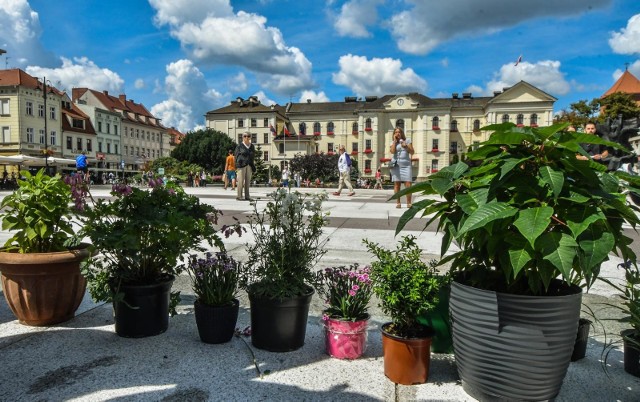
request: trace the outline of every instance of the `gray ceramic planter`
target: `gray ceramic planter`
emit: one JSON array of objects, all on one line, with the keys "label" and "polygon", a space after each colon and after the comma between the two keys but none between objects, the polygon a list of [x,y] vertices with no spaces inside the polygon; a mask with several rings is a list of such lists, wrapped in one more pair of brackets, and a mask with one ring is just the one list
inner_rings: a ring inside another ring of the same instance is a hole
[{"label": "gray ceramic planter", "polygon": [[551,400],[558,394],[569,365],[576,337],[582,293],[580,288],[575,287],[575,293],[567,296],[544,297],[513,295],[479,289],[453,282],[450,303],[454,350],[458,372],[465,392],[479,400],[494,400],[500,398],[535,401]]}]

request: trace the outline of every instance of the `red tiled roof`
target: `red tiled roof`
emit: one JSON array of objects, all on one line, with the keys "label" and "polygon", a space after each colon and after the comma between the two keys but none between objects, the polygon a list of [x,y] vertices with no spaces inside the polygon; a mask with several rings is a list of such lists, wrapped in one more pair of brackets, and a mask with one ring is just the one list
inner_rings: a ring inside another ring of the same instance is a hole
[{"label": "red tiled roof", "polygon": [[77,99],[83,96],[88,91],[92,93],[98,100],[101,103],[110,111],[122,113],[124,119],[134,122],[156,127],[164,128],[157,118],[148,111],[144,105],[136,103],[134,101],[127,99],[125,95],[120,95],[117,97],[111,95],[106,91],[100,92],[95,90],[84,88],[73,88],[73,100]]},{"label": "red tiled roof", "polygon": [[604,97],[616,92],[621,92],[629,94],[640,94],[640,81],[632,74],[627,70],[620,77],[612,87],[601,96]]},{"label": "red tiled roof", "polygon": [[[0,70],[0,86],[21,86],[34,89],[41,88],[41,85],[37,79],[24,71],[20,69],[10,69],[6,70]],[[63,93],[53,86],[48,84],[47,88],[51,90],[58,95],[62,95]]]}]

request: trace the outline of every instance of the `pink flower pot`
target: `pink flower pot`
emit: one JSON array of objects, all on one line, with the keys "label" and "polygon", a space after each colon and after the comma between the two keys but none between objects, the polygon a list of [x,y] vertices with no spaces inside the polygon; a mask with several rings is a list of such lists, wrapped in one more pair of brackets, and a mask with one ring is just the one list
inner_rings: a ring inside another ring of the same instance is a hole
[{"label": "pink flower pot", "polygon": [[338,359],[355,359],[360,357],[366,349],[368,320],[357,321],[355,322],[328,318],[323,321],[325,332],[325,342],[327,354]]}]

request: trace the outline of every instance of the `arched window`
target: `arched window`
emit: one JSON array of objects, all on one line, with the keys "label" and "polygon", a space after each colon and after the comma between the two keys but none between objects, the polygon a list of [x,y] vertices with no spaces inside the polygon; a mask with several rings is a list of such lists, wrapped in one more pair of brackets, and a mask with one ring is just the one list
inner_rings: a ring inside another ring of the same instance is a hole
[{"label": "arched window", "polygon": [[396,123],[395,127],[400,128],[404,131],[405,131],[405,127],[404,120],[402,119],[398,119],[396,122]]},{"label": "arched window", "polygon": [[509,122],[509,115],[507,114],[503,114],[502,119],[502,123],[506,123]]},{"label": "arched window", "polygon": [[365,131],[372,131],[372,122],[371,118],[367,118],[365,121]]},{"label": "arched window", "polygon": [[356,123],[355,121],[352,126],[352,134],[357,134],[359,130],[358,125],[357,121]]},{"label": "arched window", "polygon": [[530,125],[533,126],[537,126],[538,124],[538,118],[537,114],[532,114],[530,117]]},{"label": "arched window", "polygon": [[333,122],[329,122],[327,125],[327,134],[333,134],[334,132],[334,124]]},{"label": "arched window", "polygon": [[457,120],[452,120],[450,126],[450,131],[458,131]]},{"label": "arched window", "polygon": [[523,114],[519,114],[517,115],[516,124],[519,126],[523,126],[524,124],[524,116]]},{"label": "arched window", "polygon": [[475,131],[479,131],[480,129],[480,121],[481,120],[477,119],[475,120],[474,121],[473,126],[473,130]]},{"label": "arched window", "polygon": [[302,135],[306,135],[306,124],[303,122],[302,121],[299,125],[299,134]]},{"label": "arched window", "polygon": [[314,135],[320,135],[321,131],[321,126],[319,122],[315,122],[313,126]]},{"label": "arched window", "polygon": [[432,118],[432,130],[439,130],[439,119],[437,116]]}]

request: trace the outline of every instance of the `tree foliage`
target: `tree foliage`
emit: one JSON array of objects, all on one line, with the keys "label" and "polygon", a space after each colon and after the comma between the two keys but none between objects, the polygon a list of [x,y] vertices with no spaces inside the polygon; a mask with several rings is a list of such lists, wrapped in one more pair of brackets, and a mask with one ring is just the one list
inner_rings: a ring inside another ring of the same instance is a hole
[{"label": "tree foliage", "polygon": [[221,174],[224,170],[225,161],[229,149],[235,149],[236,143],[225,134],[219,131],[208,128],[194,131],[188,133],[180,144],[172,151],[171,156],[180,161],[184,161],[201,166],[207,171],[216,174]]},{"label": "tree foliage", "polygon": [[264,152],[259,144],[255,146],[256,151],[254,158],[254,164],[256,168],[256,172],[253,174],[252,179],[256,181],[256,183],[267,183],[269,175],[268,174],[268,168],[264,161]]},{"label": "tree foliage", "polygon": [[[302,180],[308,179],[313,181],[317,178],[324,182],[338,181],[338,170],[337,166],[339,155],[329,155],[322,153],[315,153],[317,154],[305,155],[297,154],[290,162],[291,171],[300,173]],[[357,178],[358,176],[357,160],[352,157],[352,165],[351,176]]]},{"label": "tree foliage", "polygon": [[605,122],[607,119],[614,120],[621,114],[623,119],[632,118],[640,115],[640,109],[631,95],[620,92],[616,92],[604,98],[595,98],[590,101],[585,100],[581,100],[570,105],[568,110],[562,110],[555,120],[556,123],[563,122],[569,122],[573,125],[582,127],[589,121]]},{"label": "tree foliage", "polygon": [[612,120],[616,119],[620,114],[624,120],[625,119],[640,116],[640,109],[630,94],[619,92],[615,92],[600,100],[600,105],[604,108],[600,118],[605,121],[608,118]]}]

